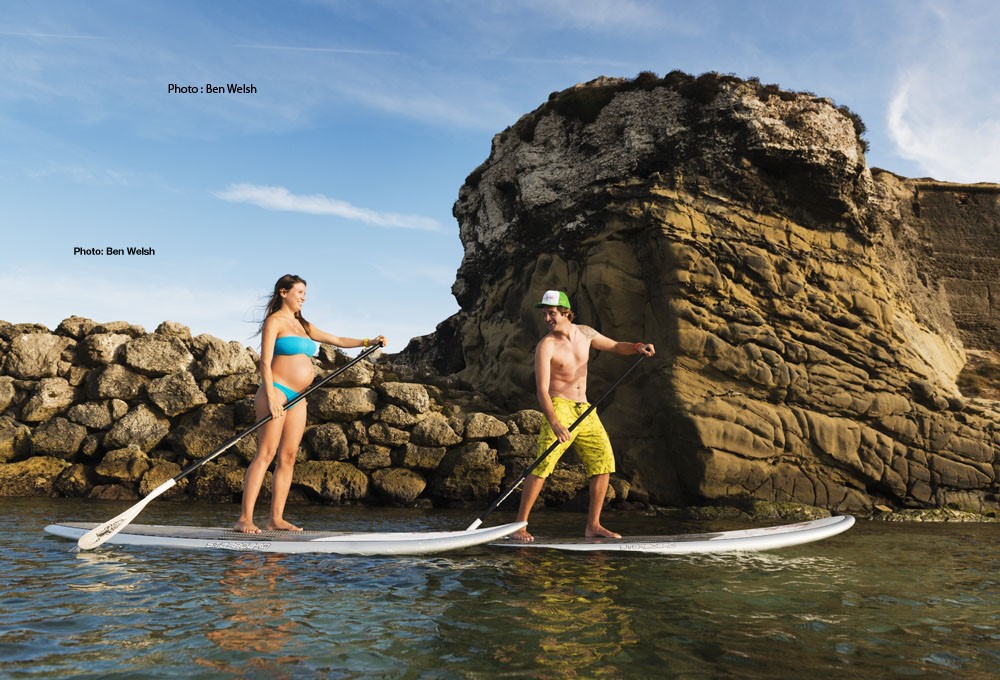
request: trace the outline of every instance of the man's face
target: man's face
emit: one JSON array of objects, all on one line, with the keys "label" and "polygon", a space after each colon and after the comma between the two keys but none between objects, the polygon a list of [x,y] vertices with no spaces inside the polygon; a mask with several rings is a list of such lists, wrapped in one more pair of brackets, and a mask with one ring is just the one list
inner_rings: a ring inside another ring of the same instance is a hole
[{"label": "man's face", "polygon": [[561,308],[557,307],[543,307],[543,318],[550,331],[555,329],[562,323],[567,323],[568,319]]}]

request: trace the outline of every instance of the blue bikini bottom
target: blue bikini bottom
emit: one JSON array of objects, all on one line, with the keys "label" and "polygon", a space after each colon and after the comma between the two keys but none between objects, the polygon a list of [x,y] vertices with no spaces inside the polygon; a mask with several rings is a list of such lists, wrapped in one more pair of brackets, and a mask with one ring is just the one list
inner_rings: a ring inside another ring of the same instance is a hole
[{"label": "blue bikini bottom", "polygon": [[[273,382],[272,385],[284,393],[289,401],[296,397],[298,393],[291,389],[277,382]],[[293,408],[299,404],[295,404],[290,408]]]}]

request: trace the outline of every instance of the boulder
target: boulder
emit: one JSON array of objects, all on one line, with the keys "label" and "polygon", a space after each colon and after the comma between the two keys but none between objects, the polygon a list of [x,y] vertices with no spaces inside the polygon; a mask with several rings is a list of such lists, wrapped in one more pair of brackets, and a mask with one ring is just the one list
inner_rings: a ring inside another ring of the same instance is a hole
[{"label": "boulder", "polygon": [[375,391],[369,388],[361,387],[347,387],[345,388],[321,388],[309,398],[310,406],[321,418],[342,422],[355,420],[365,415],[375,411],[377,395]]},{"label": "boulder", "polygon": [[125,344],[123,354],[123,363],[140,374],[150,376],[161,376],[190,370],[195,359],[182,341],[176,337],[168,336],[146,335],[134,338]]},{"label": "boulder", "polygon": [[208,402],[206,395],[198,386],[189,372],[184,371],[152,380],[147,387],[147,394],[150,400],[167,416],[176,416],[189,411]]},{"label": "boulder", "polygon": [[295,465],[293,483],[307,489],[324,501],[335,503],[348,503],[365,499],[369,493],[369,479],[364,473],[348,463],[336,461],[309,461]]},{"label": "boulder", "polygon": [[375,413],[373,417],[374,420],[383,422],[387,425],[396,428],[407,429],[413,426],[419,419],[408,411],[394,404],[389,404]]},{"label": "boulder", "polygon": [[444,446],[419,446],[409,442],[400,451],[396,464],[402,467],[417,470],[430,471],[437,470],[448,451]]},{"label": "boulder", "polygon": [[[209,462],[194,471],[187,486],[187,493],[200,501],[218,503],[232,503],[242,497],[245,468],[231,465],[224,462]],[[269,498],[269,491],[271,483],[271,473],[267,472],[260,496],[261,500]]]},{"label": "boulder", "polygon": [[32,441],[34,449],[34,455],[46,455],[64,459],[71,460],[79,450],[88,433],[86,428],[61,417],[54,417],[36,428],[32,434]]},{"label": "boulder", "polygon": [[[173,462],[162,460],[153,460],[146,471],[142,474],[139,486],[139,495],[145,497],[162,484],[181,472],[180,466]],[[182,496],[188,479],[184,478],[160,497],[169,499]]]},{"label": "boulder", "polygon": [[63,320],[56,329],[55,334],[70,337],[77,341],[81,339],[93,330],[97,324],[90,319],[73,315]]},{"label": "boulder", "polygon": [[76,344],[72,339],[47,333],[28,333],[13,337],[3,365],[3,371],[6,375],[27,380],[36,380],[56,377],[59,373],[60,363],[71,359],[71,350]]},{"label": "boulder", "polygon": [[383,421],[377,421],[368,426],[368,441],[372,443],[390,447],[397,447],[406,444],[409,440],[410,436],[408,432],[390,426]]},{"label": "boulder", "polygon": [[15,397],[14,379],[8,376],[0,376],[0,415],[9,408],[13,402]]},{"label": "boulder", "polygon": [[398,505],[410,505],[417,499],[427,486],[426,480],[418,473],[411,470],[398,468],[384,468],[376,470],[372,473],[372,483],[377,493],[391,503]]},{"label": "boulder", "polygon": [[388,402],[404,408],[413,413],[420,414],[429,410],[431,402],[426,387],[418,384],[399,382],[385,382],[380,387],[380,391]]},{"label": "boulder", "polygon": [[509,428],[504,422],[493,416],[483,413],[474,413],[468,415],[465,420],[464,437],[466,441],[497,438],[507,434],[509,432]]},{"label": "boulder", "polygon": [[117,362],[121,357],[124,345],[132,339],[129,335],[116,333],[94,333],[84,338],[77,346],[77,356],[82,363],[88,366],[105,366]]},{"label": "boulder", "polygon": [[154,332],[155,335],[178,338],[183,341],[190,341],[192,338],[189,327],[178,322],[168,320],[161,323]]},{"label": "boulder", "polygon": [[200,459],[208,455],[237,433],[234,423],[234,410],[231,405],[209,404],[180,418],[170,435],[170,442],[174,450],[192,460]]},{"label": "boulder", "polygon": [[503,479],[505,467],[497,462],[496,452],[483,442],[477,442],[457,447],[449,450],[432,480],[431,486],[434,497],[450,503],[460,504],[494,498],[500,493],[500,484]]},{"label": "boulder", "polygon": [[[372,385],[375,374],[374,364],[364,359],[353,365],[331,380],[328,384],[332,386],[345,386],[368,387]],[[336,369],[327,368],[327,366],[342,366],[350,359],[341,352],[332,349],[325,345],[321,349],[319,357],[320,365],[317,370],[317,378],[324,378]]]},{"label": "boulder", "polygon": [[207,335],[199,335],[194,341],[195,350],[199,352],[199,358],[194,368],[195,375],[200,379],[216,379],[231,375],[255,372],[256,368],[255,358],[251,351],[236,341],[225,342],[217,338]]},{"label": "boulder", "polygon": [[91,467],[80,463],[75,463],[68,466],[60,472],[53,485],[54,490],[60,495],[67,497],[75,497],[79,498],[86,497],[90,492],[97,478]]},{"label": "boulder", "polygon": [[67,410],[67,418],[71,421],[93,430],[105,430],[111,427],[112,423],[125,415],[128,411],[128,404],[120,399],[109,399],[103,401],[78,403]]},{"label": "boulder", "polygon": [[357,458],[357,467],[363,470],[369,471],[381,468],[386,468],[392,466],[391,451],[388,447],[374,444],[369,444],[362,446],[361,451]]},{"label": "boulder", "polygon": [[341,425],[337,423],[324,423],[308,429],[303,437],[310,453],[310,457],[315,460],[345,460],[348,456],[350,451],[347,438]]},{"label": "boulder", "polygon": [[102,369],[91,373],[88,378],[86,387],[88,397],[93,400],[116,399],[127,401],[135,400],[143,394],[149,379],[134,372],[123,366],[116,364],[112,364]]},{"label": "boulder", "polygon": [[139,481],[151,466],[150,460],[144,451],[137,446],[129,446],[125,448],[108,451],[102,460],[95,468],[95,472],[104,477],[117,482],[123,482],[129,485]]},{"label": "boulder", "polygon": [[414,426],[411,432],[410,440],[417,445],[433,447],[442,446],[450,446],[461,443],[462,439],[454,430],[443,415],[436,413],[430,413]]},{"label": "boulder", "polygon": [[51,497],[56,495],[55,482],[64,469],[71,464],[61,459],[44,456],[37,456],[29,459],[0,465],[0,496],[25,497]]},{"label": "boulder", "polygon": [[27,426],[7,416],[0,416],[0,463],[5,463],[16,460],[26,458],[32,454],[32,444],[31,431]]},{"label": "boulder", "polygon": [[66,410],[73,403],[75,391],[64,378],[44,378],[38,382],[32,395],[21,409],[21,421],[26,422],[42,422]]},{"label": "boulder", "polygon": [[257,373],[240,373],[226,376],[215,381],[206,392],[208,399],[217,403],[231,403],[255,395],[260,382]]},{"label": "boulder", "polygon": [[144,452],[150,451],[160,443],[170,430],[169,420],[157,414],[145,404],[140,404],[132,409],[112,426],[105,436],[103,442],[104,447],[109,450],[133,446]]}]

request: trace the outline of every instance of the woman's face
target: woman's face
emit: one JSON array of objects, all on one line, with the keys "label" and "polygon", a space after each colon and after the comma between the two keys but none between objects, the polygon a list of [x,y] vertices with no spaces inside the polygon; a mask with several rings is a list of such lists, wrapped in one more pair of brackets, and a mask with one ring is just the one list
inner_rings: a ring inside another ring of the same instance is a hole
[{"label": "woman's face", "polygon": [[280,291],[284,301],[284,305],[290,308],[293,313],[299,313],[306,299],[306,286],[302,283],[296,283],[288,290]]}]

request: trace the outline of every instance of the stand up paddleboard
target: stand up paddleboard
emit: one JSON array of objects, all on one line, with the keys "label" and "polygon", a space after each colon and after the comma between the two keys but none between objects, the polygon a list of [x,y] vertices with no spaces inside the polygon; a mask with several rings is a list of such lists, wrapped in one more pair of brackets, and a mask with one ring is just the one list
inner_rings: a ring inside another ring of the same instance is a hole
[{"label": "stand up paddleboard", "polygon": [[837,516],[805,522],[762,528],[712,533],[664,536],[642,536],[619,538],[552,538],[536,537],[533,542],[521,542],[509,539],[489,544],[495,546],[532,549],[547,549],[588,552],[596,551],[609,552],[637,552],[668,555],[770,550],[803,544],[828,538],[848,530],[856,522],[853,516]]},{"label": "stand up paddleboard", "polygon": [[[278,531],[267,531],[257,534],[245,534],[226,528],[209,528],[136,524],[128,526],[106,541],[119,545],[156,546],[195,549],[216,549],[245,552],[297,553],[324,553],[346,555],[404,555],[427,554],[470,547],[499,540],[525,526],[526,522],[516,522],[498,526],[467,531],[413,532],[381,533],[304,531],[300,532]],[[46,526],[44,531],[58,536],[75,540],[99,525],[95,523],[65,522]]]}]

